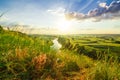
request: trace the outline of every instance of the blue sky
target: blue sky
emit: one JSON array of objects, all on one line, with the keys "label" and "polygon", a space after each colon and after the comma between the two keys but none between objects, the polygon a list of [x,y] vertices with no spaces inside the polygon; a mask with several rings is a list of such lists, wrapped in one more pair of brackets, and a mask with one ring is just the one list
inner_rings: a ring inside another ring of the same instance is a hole
[{"label": "blue sky", "polygon": [[[58,33],[56,32],[63,33],[68,33],[72,34],[77,33],[86,33],[84,34],[95,33],[99,34],[103,33],[110,34],[116,33],[116,34],[120,33],[120,23],[119,25],[120,17],[120,0],[0,0],[0,13],[7,12],[1,17],[0,22],[0,24],[9,26],[9,25],[13,24],[28,25],[33,26],[31,27],[35,29],[33,30],[40,28],[51,28],[49,29],[48,34],[50,30],[51,33]],[[32,31],[37,33],[39,33],[38,29],[37,32],[36,31]]]}]

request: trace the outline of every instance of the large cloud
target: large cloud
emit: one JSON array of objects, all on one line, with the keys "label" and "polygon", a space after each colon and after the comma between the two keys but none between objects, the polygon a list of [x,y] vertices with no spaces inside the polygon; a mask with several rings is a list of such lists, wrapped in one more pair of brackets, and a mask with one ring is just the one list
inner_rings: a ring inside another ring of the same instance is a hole
[{"label": "large cloud", "polygon": [[111,12],[112,13],[120,11],[120,0],[116,1],[113,1],[110,5],[107,11],[107,12]]},{"label": "large cloud", "polygon": [[81,20],[90,18],[95,19],[92,21],[96,21],[94,22],[99,21],[103,19],[113,19],[120,18],[120,0],[115,1],[111,2],[111,3],[108,7],[106,3],[99,3],[99,7],[95,8],[92,10],[88,11],[88,13],[87,14],[79,13],[75,12],[65,13],[67,19],[74,19]]}]

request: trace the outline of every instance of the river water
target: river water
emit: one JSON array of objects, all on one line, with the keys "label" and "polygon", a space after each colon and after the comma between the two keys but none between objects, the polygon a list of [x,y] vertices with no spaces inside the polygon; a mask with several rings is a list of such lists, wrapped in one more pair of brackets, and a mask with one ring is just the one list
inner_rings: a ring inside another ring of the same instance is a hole
[{"label": "river water", "polygon": [[63,46],[58,42],[58,38],[55,38],[53,41],[52,39],[53,45],[49,47],[53,50],[57,50],[55,51],[61,50],[59,49]]}]

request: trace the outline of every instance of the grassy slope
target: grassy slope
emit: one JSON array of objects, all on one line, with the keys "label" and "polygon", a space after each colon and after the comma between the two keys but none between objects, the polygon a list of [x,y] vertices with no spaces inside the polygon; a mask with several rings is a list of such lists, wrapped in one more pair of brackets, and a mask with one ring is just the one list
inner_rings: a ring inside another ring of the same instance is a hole
[{"label": "grassy slope", "polygon": [[82,80],[119,80],[120,78],[120,65],[117,61],[117,60],[112,61],[112,58],[108,58],[106,55],[102,60],[93,60],[90,58],[86,56],[77,54],[77,53],[64,49],[59,52],[51,51],[50,49],[51,41],[50,41],[43,37],[39,38],[33,38],[21,33],[17,32],[6,31],[1,30],[0,33],[0,79],[7,80],[38,80],[54,80],[52,79],[59,80],[71,80],[69,79],[77,80],[75,79]]}]

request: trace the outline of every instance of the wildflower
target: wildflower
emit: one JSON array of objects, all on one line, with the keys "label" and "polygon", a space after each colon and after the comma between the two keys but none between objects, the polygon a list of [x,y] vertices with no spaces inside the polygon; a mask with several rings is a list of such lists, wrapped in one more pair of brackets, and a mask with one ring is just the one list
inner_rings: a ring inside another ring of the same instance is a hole
[{"label": "wildflower", "polygon": [[32,59],[32,63],[34,64],[36,70],[38,70],[44,67],[44,66],[46,62],[47,58],[46,54],[42,54],[38,56],[37,56]]}]

